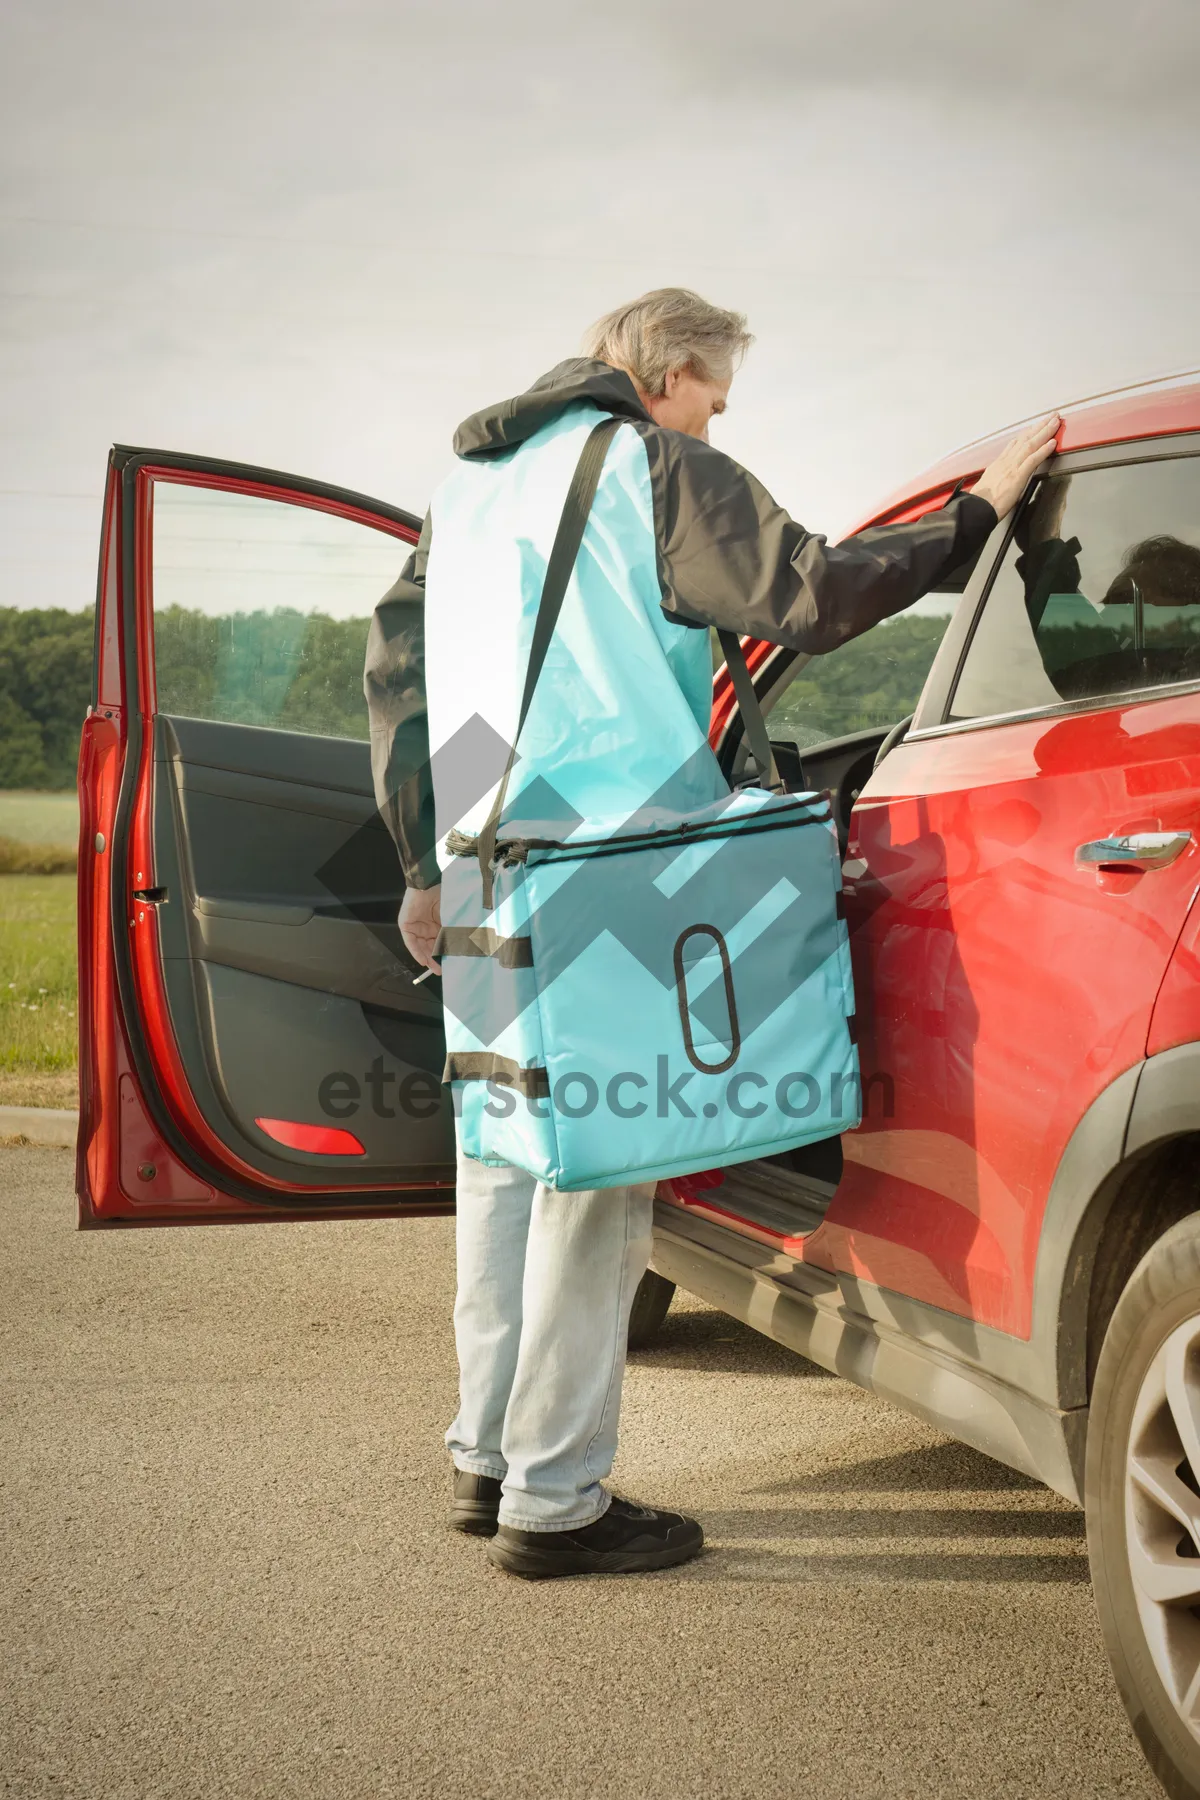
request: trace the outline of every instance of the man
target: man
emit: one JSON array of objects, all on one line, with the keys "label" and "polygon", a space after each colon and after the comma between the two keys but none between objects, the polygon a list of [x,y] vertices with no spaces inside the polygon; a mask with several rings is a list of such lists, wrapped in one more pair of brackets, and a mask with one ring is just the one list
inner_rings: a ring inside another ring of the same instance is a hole
[{"label": "man", "polygon": [[[913,603],[978,549],[1052,445],[1057,419],[1023,433],[970,491],[914,524],[875,528],[834,547],[791,520],[753,477],[708,442],[710,418],[724,411],[735,369],[751,341],[743,318],[679,289],[659,289],[607,316],[589,334],[586,357],[562,363],[522,395],[468,418],[454,437],[458,466],[436,494],[416,552],[374,616],[365,674],[378,801],[398,843],[407,887],[399,923],[413,957],[434,971],[440,921],[436,843],[452,825],[478,834],[491,795],[473,801],[458,820],[444,791],[435,827],[428,755],[468,740],[481,718],[504,746],[513,741],[541,580],[575,460],[587,432],[606,414],[627,423],[610,444],[580,555],[591,555],[609,606],[630,609],[642,633],[632,666],[610,667],[610,687],[582,680],[571,632],[603,645],[604,614],[569,592],[556,641],[554,680],[540,683],[521,738],[520,783],[536,782],[584,820],[600,805],[626,818],[649,798],[643,750],[695,742],[696,724],[706,731],[710,698],[709,626],[721,627],[812,653],[826,652]],[[462,1404],[446,1438],[455,1467],[452,1525],[491,1537],[490,1556],[501,1568],[527,1577],[656,1569],[695,1555],[704,1538],[695,1520],[612,1497],[602,1485],[614,1455],[630,1304],[651,1252],[652,1186],[555,1193],[517,1167],[486,1165],[459,1154],[456,1329]]]}]

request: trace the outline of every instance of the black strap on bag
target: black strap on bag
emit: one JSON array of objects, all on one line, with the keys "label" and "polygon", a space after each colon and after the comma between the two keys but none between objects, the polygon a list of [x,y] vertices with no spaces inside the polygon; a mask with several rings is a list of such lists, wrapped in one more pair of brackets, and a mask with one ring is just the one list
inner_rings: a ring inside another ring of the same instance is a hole
[{"label": "black strap on bag", "polygon": [[[476,842],[484,907],[490,911],[493,904],[496,841],[519,740],[549,648],[582,541],[609,444],[623,421],[607,417],[592,430],[585,444],[570,485],[546,569],[533,635],[516,732],[492,808]],[[758,764],[761,784],[777,791],[782,788],[763,719],[738,636],[731,632],[718,632],[731,675],[750,747]]]},{"label": "black strap on bag", "polygon": [[764,718],[754,688],[740,640],[736,633],[718,628],[718,637],[732,681],[749,747],[757,765],[759,785],[774,792],[782,792],[783,788]]}]

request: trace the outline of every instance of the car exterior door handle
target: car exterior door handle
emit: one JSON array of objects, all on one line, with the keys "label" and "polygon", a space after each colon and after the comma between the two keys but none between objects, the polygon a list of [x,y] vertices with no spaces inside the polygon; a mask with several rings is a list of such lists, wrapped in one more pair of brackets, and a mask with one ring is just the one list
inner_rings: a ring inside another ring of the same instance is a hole
[{"label": "car exterior door handle", "polygon": [[1146,872],[1169,865],[1193,842],[1190,831],[1146,832],[1097,839],[1080,845],[1076,852],[1076,866],[1082,868],[1109,869],[1132,872]]}]

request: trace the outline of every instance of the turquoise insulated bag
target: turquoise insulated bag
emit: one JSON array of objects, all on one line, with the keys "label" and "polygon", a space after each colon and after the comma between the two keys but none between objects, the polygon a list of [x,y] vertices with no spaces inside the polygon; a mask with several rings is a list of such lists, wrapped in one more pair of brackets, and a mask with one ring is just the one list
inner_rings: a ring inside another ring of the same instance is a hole
[{"label": "turquoise insulated bag", "polygon": [[[520,819],[503,811],[517,744],[479,836],[451,831],[442,888],[441,962],[448,1045],[445,1079],[453,1085],[461,1149],[476,1160],[520,1166],[553,1189],[576,1190],[649,1182],[786,1151],[857,1126],[861,1107],[847,930],[842,917],[839,847],[828,795],[782,792],[764,724],[737,637],[720,634],[763,786],[743,786],[696,811],[671,807],[671,781],[630,818],[555,822],[553,796],[543,795],[546,817],[529,816],[539,801],[536,781],[519,796]],[[519,714],[519,739],[572,574],[616,419],[593,429],[575,471],[546,568]]]}]

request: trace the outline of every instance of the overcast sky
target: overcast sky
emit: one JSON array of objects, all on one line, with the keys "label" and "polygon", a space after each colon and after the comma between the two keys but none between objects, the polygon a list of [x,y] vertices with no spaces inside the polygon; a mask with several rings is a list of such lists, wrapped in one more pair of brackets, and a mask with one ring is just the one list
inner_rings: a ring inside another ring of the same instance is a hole
[{"label": "overcast sky", "polygon": [[5,0],[0,53],[4,334],[0,351],[0,604],[91,604],[103,462],[112,440],[220,455],[326,478],[420,511],[446,465],[454,424],[574,351],[590,319],[648,287],[677,282],[748,313],[757,338],[715,437],[810,527],[842,533],[886,492],[956,444],[1064,399],[1199,363],[1200,9],[1195,0],[908,0],[586,0]]}]

